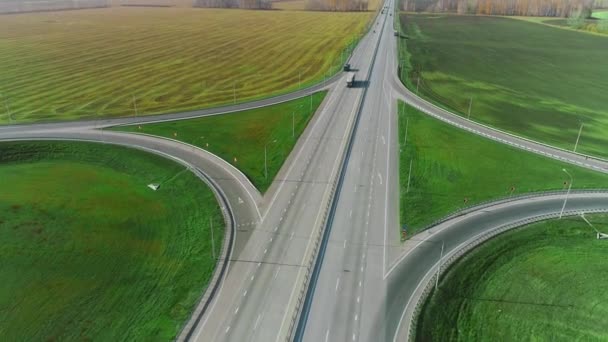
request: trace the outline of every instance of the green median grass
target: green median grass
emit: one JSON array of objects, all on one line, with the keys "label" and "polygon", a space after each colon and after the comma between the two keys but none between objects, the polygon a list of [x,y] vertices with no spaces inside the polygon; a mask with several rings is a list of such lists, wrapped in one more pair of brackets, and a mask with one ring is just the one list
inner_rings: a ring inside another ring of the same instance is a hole
[{"label": "green median grass", "polygon": [[[399,141],[401,146],[400,159],[400,221],[407,226],[408,235],[412,235],[439,219],[462,208],[490,200],[537,191],[566,189],[570,178],[562,169],[566,169],[573,177],[573,189],[598,188],[608,188],[608,175],[578,167],[514,148],[459,129],[431,117],[400,101],[399,106]],[[412,166],[409,193],[407,190],[410,162]],[[407,142],[403,145],[407,125]]]},{"label": "green median grass", "polygon": [[583,128],[577,151],[602,157],[608,157],[608,107],[606,101],[608,90],[608,37],[552,27],[519,20],[498,17],[443,15],[419,15],[401,14],[401,24],[409,39],[401,38],[402,79],[407,86],[415,91],[420,76],[420,96],[467,117],[472,98],[471,119],[532,139],[570,150],[574,148],[581,123]]},{"label": "green median grass", "polygon": [[[2,185],[0,196],[0,335],[4,341],[61,341],[68,340],[135,341],[171,341],[186,321],[209,281],[216,263],[212,256],[210,222],[213,221],[215,249],[222,245],[224,225],[220,209],[212,191],[199,179],[180,165],[160,157],[139,151],[110,145],[69,142],[0,142],[0,178]],[[156,192],[146,186],[152,182],[162,184]]]},{"label": "green median grass", "polygon": [[[261,192],[265,192],[268,188],[314,113],[328,92],[319,92],[312,95],[280,104],[233,113],[183,120],[142,125],[114,127],[115,130],[150,134],[175,139],[200,147],[217,155],[243,172]],[[265,146],[267,154],[268,175],[265,174],[264,163]],[[291,135],[294,127],[295,135]]]},{"label": "green median grass", "polygon": [[[438,291],[433,291],[426,303],[419,318],[416,334],[416,341],[608,341],[608,294],[604,289],[608,279],[608,265],[605,261],[607,240],[597,240],[594,231],[579,217],[538,223],[522,229],[505,233],[475,249],[454,265],[443,275],[439,283]],[[608,216],[587,216],[598,229],[608,229]]]},{"label": "green median grass", "polygon": [[338,71],[364,32],[373,13],[339,13],[300,11],[260,11],[228,9],[127,7],[112,7],[102,9],[4,15],[0,21],[0,123],[69,120],[103,117],[113,117],[185,111],[248,101],[297,90],[321,81]]}]

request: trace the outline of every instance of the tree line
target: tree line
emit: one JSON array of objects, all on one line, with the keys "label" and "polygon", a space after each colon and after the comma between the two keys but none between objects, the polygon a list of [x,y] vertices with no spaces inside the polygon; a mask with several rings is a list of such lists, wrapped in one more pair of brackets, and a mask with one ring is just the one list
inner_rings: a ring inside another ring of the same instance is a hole
[{"label": "tree line", "polygon": [[253,9],[272,9],[272,2],[269,0],[193,0],[193,7],[220,8],[230,8]]},{"label": "tree line", "polygon": [[530,16],[559,17],[590,17],[593,8],[608,5],[606,0],[402,0],[401,5],[403,11],[454,12],[464,14],[501,15]]},{"label": "tree line", "polygon": [[306,9],[310,10],[323,11],[368,11],[368,0],[306,0]]}]

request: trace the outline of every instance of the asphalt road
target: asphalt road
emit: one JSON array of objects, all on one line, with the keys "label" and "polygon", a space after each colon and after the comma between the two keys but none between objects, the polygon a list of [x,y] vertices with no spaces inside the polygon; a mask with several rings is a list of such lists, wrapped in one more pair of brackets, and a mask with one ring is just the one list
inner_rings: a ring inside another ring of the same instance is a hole
[{"label": "asphalt road", "polygon": [[[208,313],[194,335],[196,341],[281,341],[289,339],[300,304],[300,299],[305,290],[306,276],[310,269],[310,262],[315,256],[316,242],[323,226],[326,209],[330,204],[332,192],[339,169],[341,157],[344,153],[363,91],[362,87],[347,88],[343,77],[330,91],[321,107],[305,131],[264,198],[262,220],[255,228],[239,230],[238,234],[246,234],[248,242],[239,252],[235,253],[227,279],[212,311]],[[371,34],[362,39],[350,62],[360,76],[366,74],[370,66],[378,35]]]},{"label": "asphalt road", "polygon": [[[428,114],[462,129],[529,151],[599,171],[608,172],[608,165],[605,161],[571,153],[497,131],[452,114],[417,97],[402,86],[397,79],[396,43],[391,25],[387,25],[382,32],[382,39],[361,116],[361,123],[355,136],[352,157],[348,164],[343,188],[338,197],[338,204],[329,239],[302,341],[406,341],[409,324],[401,325],[402,330],[397,331],[401,316],[420,282],[437,261],[439,250],[436,243],[416,243],[420,238],[425,239],[437,228],[422,233],[401,245],[399,238],[399,179],[396,99],[404,100]],[[511,203],[503,203],[494,215],[489,214],[493,209],[485,208],[440,224],[442,235],[432,235],[434,241],[438,236],[445,240],[446,254],[455,252],[462,241],[507,222],[515,222],[537,215],[542,215],[561,209],[562,199],[558,195],[557,199],[534,199]],[[578,198],[568,204],[567,209],[608,209],[608,202],[605,194],[599,197]]]},{"label": "asphalt road", "polygon": [[[444,257],[448,257],[457,250],[476,238],[480,234],[507,224],[549,214],[559,213],[562,207],[565,195],[554,195],[552,196],[531,198],[500,204],[475,211],[461,217],[454,218],[418,235],[407,242],[405,254],[388,270],[386,282],[388,297],[386,315],[379,324],[386,324],[386,341],[406,341],[413,311],[422,280],[436,271],[440,256],[442,242],[444,246]],[[595,211],[608,212],[608,192],[599,194],[576,194],[569,197],[566,209],[570,214]],[[587,227],[586,223],[581,219],[581,226]]]},{"label": "asphalt road", "polygon": [[[561,206],[561,198],[546,198],[501,204],[495,208],[486,208],[446,222],[401,244],[398,233],[399,180],[396,99],[402,99],[431,115],[458,127],[516,147],[600,171],[608,172],[608,162],[557,149],[520,138],[477,124],[438,108],[407,91],[396,79],[396,47],[391,17],[387,13],[379,17],[375,29],[363,38],[350,61],[360,77],[371,71],[371,77],[354,88],[345,88],[345,78],[340,74],[331,83],[314,87],[329,89],[329,93],[266,194],[262,196],[243,174],[224,161],[203,150],[171,140],[116,132],[101,132],[95,128],[213,115],[272,104],[308,95],[308,90],[256,102],[215,109],[155,116],[60,123],[0,126],[0,140],[41,138],[94,140],[157,151],[180,159],[202,170],[222,188],[236,217],[237,232],[235,245],[221,289],[193,331],[191,341],[276,341],[288,339],[294,328],[318,245],[328,208],[332,202],[341,160],[353,133],[352,148],[337,201],[330,236],[310,309],[303,339],[307,341],[380,341],[406,338],[407,324],[399,324],[402,316],[407,318],[408,303],[423,279],[436,264],[437,241],[445,242],[447,255],[467,239],[501,224],[552,211]],[[606,196],[571,198],[567,209],[587,209],[608,208]],[[358,112],[358,127],[352,132]],[[392,9],[393,0],[386,3]]]}]

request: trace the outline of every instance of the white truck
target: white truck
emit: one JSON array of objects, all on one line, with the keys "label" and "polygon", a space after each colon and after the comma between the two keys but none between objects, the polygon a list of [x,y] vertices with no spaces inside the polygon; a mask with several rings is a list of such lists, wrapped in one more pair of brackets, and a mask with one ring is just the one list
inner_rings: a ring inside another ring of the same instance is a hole
[{"label": "white truck", "polygon": [[355,73],[353,72],[349,72],[347,76],[347,87],[351,88],[352,87],[353,87],[356,81],[355,80]]}]

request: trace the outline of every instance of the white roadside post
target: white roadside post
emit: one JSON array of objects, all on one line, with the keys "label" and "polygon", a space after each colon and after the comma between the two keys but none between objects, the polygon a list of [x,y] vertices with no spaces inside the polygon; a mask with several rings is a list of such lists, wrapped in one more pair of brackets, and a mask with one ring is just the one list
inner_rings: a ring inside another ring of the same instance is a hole
[{"label": "white roadside post", "polygon": [[583,127],[583,123],[581,123],[575,144],[573,151],[573,152],[577,152],[576,151],[579,141],[582,131]]},{"label": "white roadside post", "polygon": [[3,97],[6,113],[8,120],[9,125],[11,122],[12,124],[12,115],[10,111],[9,104],[8,106],[8,101],[7,97],[0,93],[0,95]]},{"label": "white roadside post", "polygon": [[470,119],[472,104],[472,100],[473,102],[472,96],[470,99],[468,111],[468,115],[467,119]]},{"label": "white roadside post", "polygon": [[436,292],[438,288],[438,282],[440,274],[442,258],[443,258],[444,246],[444,242],[442,241],[441,251],[438,268],[437,271],[436,282],[435,287]]},{"label": "white roadside post", "polygon": [[403,146],[405,149],[407,140],[407,135],[409,123],[409,118],[406,118],[406,127],[405,129],[404,140]]},{"label": "white roadside post", "polygon": [[407,188],[406,193],[409,193],[411,177],[411,173],[412,169],[413,159],[411,159],[410,162],[408,177]]},{"label": "white roadside post", "polygon": [[563,215],[568,198],[572,185],[573,181],[573,177],[572,176],[566,169],[562,169],[570,178],[570,180],[568,188],[561,211],[560,212],[559,219],[561,219]]},{"label": "white roadside post", "polygon": [[138,114],[136,100],[134,96],[135,95],[132,95],[132,99],[134,108],[135,115],[137,118]]},{"label": "white roadside post", "polygon": [[212,251],[212,255],[214,260],[216,259],[215,250],[214,239],[213,226],[212,221],[212,217],[210,217],[210,229],[211,235]]}]

